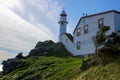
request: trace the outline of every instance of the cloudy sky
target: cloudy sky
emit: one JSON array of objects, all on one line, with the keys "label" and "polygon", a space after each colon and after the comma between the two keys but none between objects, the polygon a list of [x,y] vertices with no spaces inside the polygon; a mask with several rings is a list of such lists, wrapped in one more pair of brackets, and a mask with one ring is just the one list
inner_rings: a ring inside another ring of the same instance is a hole
[{"label": "cloudy sky", "polygon": [[66,11],[68,14],[68,20],[69,22],[67,31],[71,33],[72,33],[75,27],[81,16],[83,16],[83,13],[88,14],[88,15],[91,14],[97,13],[110,10],[116,10],[120,11],[120,4],[119,6],[120,1],[118,0],[94,0],[94,2],[91,0],[48,0],[0,0],[0,61],[9,58],[14,57],[17,53],[22,52],[23,52],[26,54],[35,46],[38,41],[50,40],[57,41],[58,39],[59,26],[57,23],[59,20],[59,15],[63,7],[64,7]]},{"label": "cloudy sky", "polygon": [[[58,23],[57,25],[58,16],[62,8],[62,6],[58,4],[58,0],[53,0],[53,2],[52,2],[49,0],[0,0],[0,60],[3,60],[12,57],[14,57],[17,53],[22,52],[23,52],[27,54],[30,50],[30,49],[34,48],[35,44],[39,41],[50,40],[57,41],[57,37],[56,37],[58,33],[57,34],[58,28]],[[53,30],[54,29],[56,30]]]}]

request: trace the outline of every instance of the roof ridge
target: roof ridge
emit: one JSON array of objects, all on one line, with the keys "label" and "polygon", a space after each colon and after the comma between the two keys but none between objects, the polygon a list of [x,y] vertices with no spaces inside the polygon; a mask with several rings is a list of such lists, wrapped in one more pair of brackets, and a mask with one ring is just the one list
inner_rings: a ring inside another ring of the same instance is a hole
[{"label": "roof ridge", "polygon": [[73,36],[69,33],[65,33],[65,34],[73,43]]},{"label": "roof ridge", "polygon": [[110,11],[101,12],[93,14],[87,16],[81,17],[79,21],[78,22],[78,23],[75,28],[73,32],[73,35],[74,33],[77,28],[77,27],[82,19],[85,18],[86,18],[99,15],[108,13],[113,12],[120,14],[120,12],[116,10],[108,10]]}]

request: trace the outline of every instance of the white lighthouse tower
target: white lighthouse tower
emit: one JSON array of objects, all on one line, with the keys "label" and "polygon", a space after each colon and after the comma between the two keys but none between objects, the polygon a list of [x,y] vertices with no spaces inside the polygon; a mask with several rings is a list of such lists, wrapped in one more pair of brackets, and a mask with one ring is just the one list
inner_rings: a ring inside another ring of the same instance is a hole
[{"label": "white lighthouse tower", "polygon": [[68,23],[67,18],[67,13],[66,15],[65,10],[62,10],[62,13],[60,15],[60,21],[58,22],[60,25],[59,40],[59,42],[62,42],[61,36],[66,33],[66,28]]}]

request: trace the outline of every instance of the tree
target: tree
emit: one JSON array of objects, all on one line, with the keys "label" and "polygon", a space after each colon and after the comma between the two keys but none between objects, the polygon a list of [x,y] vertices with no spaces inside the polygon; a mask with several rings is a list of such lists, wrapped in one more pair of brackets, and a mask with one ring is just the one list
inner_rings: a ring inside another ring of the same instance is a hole
[{"label": "tree", "polygon": [[106,44],[105,43],[105,42],[107,38],[106,36],[106,32],[111,28],[108,26],[102,26],[104,27],[99,27],[101,28],[97,31],[96,36],[93,37],[94,42],[95,46],[95,55],[94,55],[97,60],[99,55],[98,53],[98,49]]}]

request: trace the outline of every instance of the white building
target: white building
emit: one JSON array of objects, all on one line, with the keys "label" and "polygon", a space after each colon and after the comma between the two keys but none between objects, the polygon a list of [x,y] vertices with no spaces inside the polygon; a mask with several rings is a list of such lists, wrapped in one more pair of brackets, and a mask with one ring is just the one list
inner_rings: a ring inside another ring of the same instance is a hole
[{"label": "white building", "polygon": [[105,12],[95,14],[91,15],[89,15],[81,17],[73,33],[73,38],[71,34],[66,33],[66,27],[68,22],[66,20],[67,15],[64,10],[63,10],[61,14],[60,15],[60,22],[59,20],[60,27],[59,42],[61,42],[65,45],[66,49],[74,55],[82,55],[91,54],[96,51],[95,50],[94,42],[92,38],[92,37],[96,35],[96,32],[100,29],[98,28],[104,25],[107,26],[110,26],[110,29],[107,34],[109,34],[113,32],[116,32],[120,30],[120,12],[113,10]]},{"label": "white building", "polygon": [[67,15],[64,10],[63,10],[61,14],[60,15],[60,21],[58,22],[60,25],[59,39],[59,42],[62,42],[66,48],[70,53],[74,54],[73,49],[73,36],[71,34],[67,33],[66,32],[66,28],[68,23],[67,20]]}]

